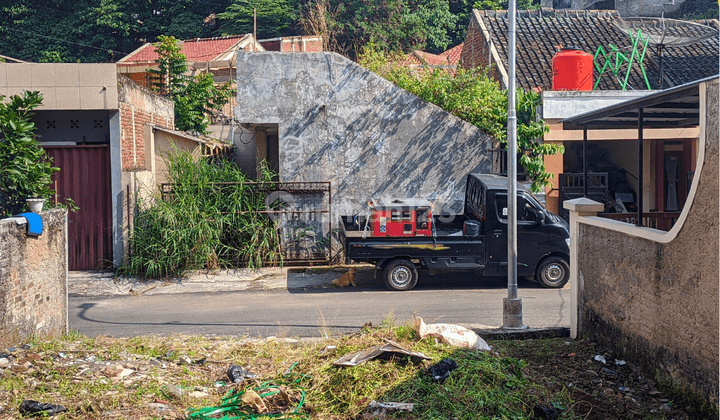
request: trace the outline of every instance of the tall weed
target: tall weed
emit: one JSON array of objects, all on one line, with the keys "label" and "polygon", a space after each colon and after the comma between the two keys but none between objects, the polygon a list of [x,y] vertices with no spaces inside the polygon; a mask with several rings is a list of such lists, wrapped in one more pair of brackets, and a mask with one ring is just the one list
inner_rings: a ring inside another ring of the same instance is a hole
[{"label": "tall weed", "polygon": [[280,238],[272,220],[264,214],[267,189],[272,187],[275,174],[264,165],[260,169],[260,185],[252,185],[235,163],[224,158],[206,159],[196,159],[189,153],[176,150],[173,155],[167,156],[168,180],[172,187],[172,192],[164,197],[157,196],[153,205],[149,206],[139,203],[133,230],[130,234],[130,254],[128,260],[120,269],[120,273],[151,278],[180,276],[191,270],[213,269],[247,265],[254,268],[267,264],[281,264]]}]

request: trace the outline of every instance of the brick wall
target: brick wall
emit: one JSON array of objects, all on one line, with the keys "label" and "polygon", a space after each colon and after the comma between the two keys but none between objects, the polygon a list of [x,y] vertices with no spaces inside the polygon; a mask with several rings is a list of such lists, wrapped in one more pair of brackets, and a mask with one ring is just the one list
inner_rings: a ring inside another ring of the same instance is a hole
[{"label": "brick wall", "polygon": [[38,237],[30,237],[26,235],[26,225],[19,225],[11,219],[0,220],[0,348],[9,345],[12,340],[32,335],[53,335],[65,333],[67,329],[67,250],[66,211],[56,209],[41,213],[44,225],[44,233]]},{"label": "brick wall", "polygon": [[126,77],[121,76],[118,90],[119,98],[121,150],[122,171],[131,171],[145,168],[145,153],[144,126],[149,123],[166,128],[174,129],[174,106],[172,101],[139,85]]},{"label": "brick wall", "polygon": [[467,32],[459,63],[460,67],[465,69],[480,68],[488,70],[490,76],[502,85],[502,78],[494,59],[491,54],[491,45],[485,35],[477,19],[473,13]]}]

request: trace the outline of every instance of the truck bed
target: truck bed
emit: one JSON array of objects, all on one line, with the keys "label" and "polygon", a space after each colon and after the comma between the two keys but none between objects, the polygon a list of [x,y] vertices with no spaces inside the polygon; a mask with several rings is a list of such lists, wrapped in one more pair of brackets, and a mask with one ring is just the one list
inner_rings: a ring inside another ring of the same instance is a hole
[{"label": "truck bed", "polygon": [[377,265],[389,259],[402,258],[416,260],[420,265],[429,268],[481,269],[484,265],[484,236],[482,232],[474,237],[468,237],[462,234],[462,228],[465,217],[460,215],[455,217],[452,222],[442,222],[434,218],[436,228],[434,236],[390,237],[373,237],[370,227],[364,231],[364,220],[358,221],[359,226],[352,221],[344,218],[341,239],[344,245],[347,260],[358,262],[369,262]]}]

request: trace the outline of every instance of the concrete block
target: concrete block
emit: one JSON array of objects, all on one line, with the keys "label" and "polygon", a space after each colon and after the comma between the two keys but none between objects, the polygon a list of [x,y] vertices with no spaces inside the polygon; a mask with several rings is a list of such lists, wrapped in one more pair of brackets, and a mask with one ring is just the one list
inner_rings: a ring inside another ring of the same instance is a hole
[{"label": "concrete block", "polygon": [[30,88],[32,85],[32,80],[30,68],[30,64],[25,64],[17,63],[15,64],[11,64],[6,66],[7,73],[6,77],[7,79],[7,87],[23,87]]},{"label": "concrete block", "polygon": [[24,91],[25,91],[30,88],[12,87],[7,87],[7,96],[10,97],[14,95],[22,95]]},{"label": "concrete block", "polygon": [[39,89],[43,98],[41,106],[37,109],[56,109],[57,105],[56,96],[56,87],[44,87],[46,88]]},{"label": "concrete block", "polygon": [[80,96],[80,88],[76,86],[77,87],[56,87],[56,101],[57,109],[72,110],[77,110],[81,109]]},{"label": "concrete block", "polygon": [[55,63],[56,86],[62,87],[79,86],[79,68],[80,64],[74,63]]},{"label": "concrete block", "polygon": [[0,63],[0,88],[6,88],[7,86],[7,66],[11,64],[8,64]]},{"label": "concrete block", "polygon": [[111,86],[117,84],[116,67],[114,64],[95,63],[84,63],[79,65],[79,84],[86,87],[93,86]]},{"label": "concrete block", "polygon": [[56,85],[55,72],[55,65],[51,63],[34,63],[30,65],[30,70],[32,81],[32,87],[48,87]]},{"label": "concrete block", "polygon": [[80,109],[105,109],[107,94],[107,88],[98,86],[94,86],[90,87],[86,86],[79,87],[80,101]]}]

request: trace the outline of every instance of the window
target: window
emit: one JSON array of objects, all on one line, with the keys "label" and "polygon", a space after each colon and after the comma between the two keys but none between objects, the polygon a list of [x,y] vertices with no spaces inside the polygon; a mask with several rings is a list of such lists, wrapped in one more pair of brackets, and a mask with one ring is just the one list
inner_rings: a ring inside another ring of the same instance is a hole
[{"label": "window", "polygon": [[[522,194],[518,194],[517,201],[517,222],[537,222],[537,207],[531,202],[525,198]],[[500,220],[506,221],[508,217],[507,204],[507,194],[495,194],[495,205],[497,213],[497,218]]]}]

